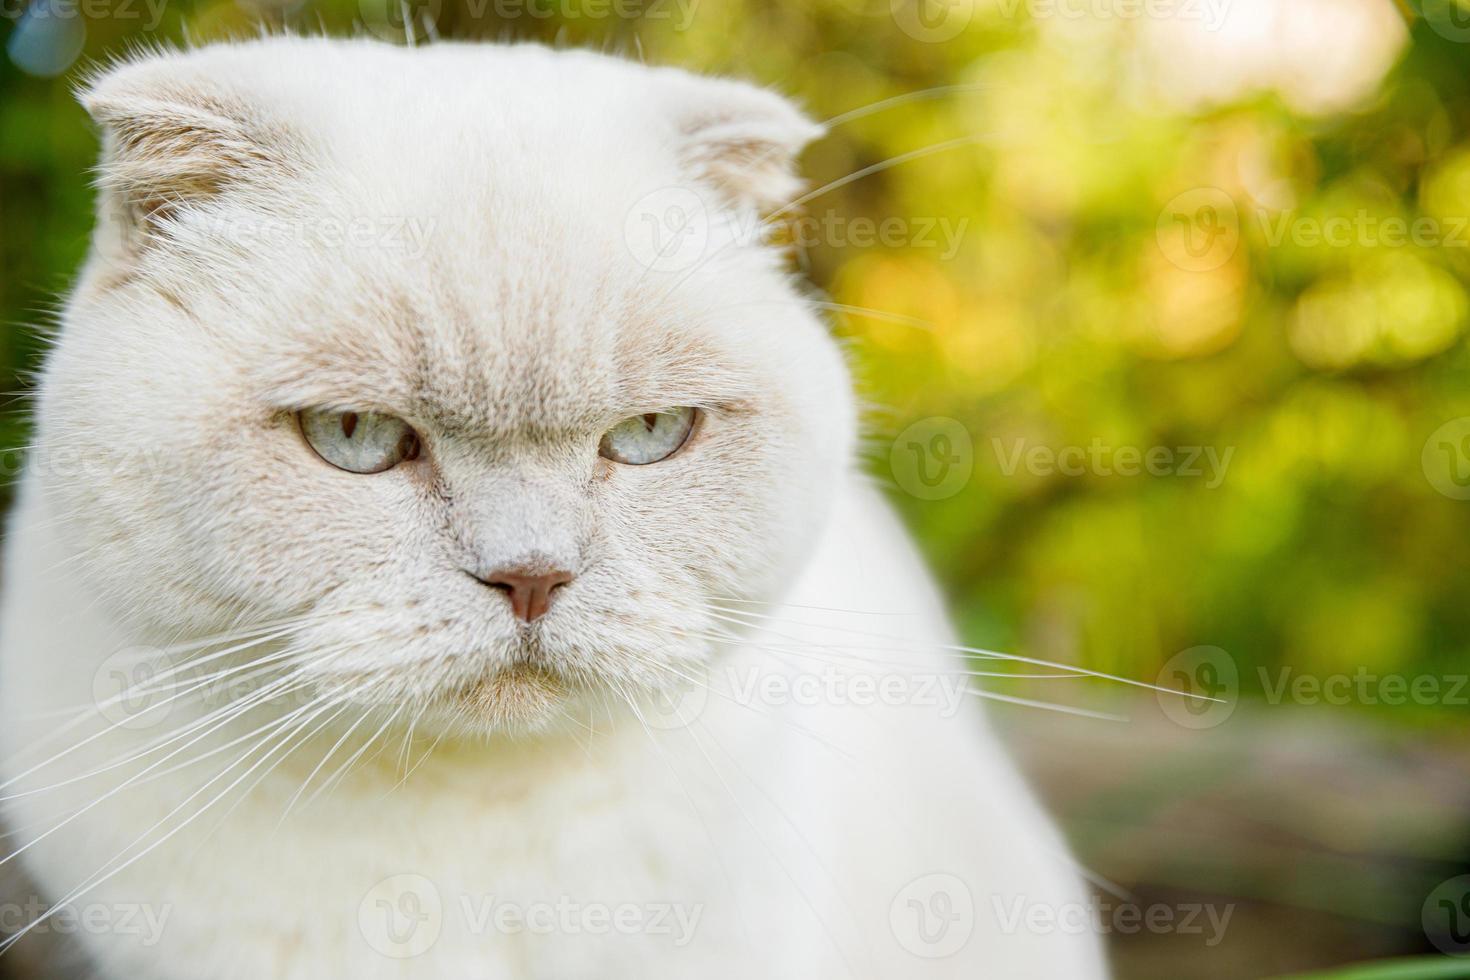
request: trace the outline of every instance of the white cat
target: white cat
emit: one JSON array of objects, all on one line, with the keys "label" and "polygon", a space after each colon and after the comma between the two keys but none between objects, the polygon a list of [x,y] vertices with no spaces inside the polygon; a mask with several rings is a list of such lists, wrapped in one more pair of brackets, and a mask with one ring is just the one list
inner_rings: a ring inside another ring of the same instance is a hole
[{"label": "white cat", "polygon": [[793,157],[820,130],[777,95],[743,84],[543,47],[441,44],[413,51],[360,41],[284,38],[141,57],[100,75],[82,97],[105,137],[96,241],[40,380],[37,449],[11,522],[0,647],[0,769],[13,850],[47,901],[72,903],[33,931],[62,923],[104,978],[433,978],[437,980],[675,978],[1096,978],[1106,971],[1092,931],[1047,927],[1085,901],[1062,844],[973,709],[935,589],[889,509],[854,471],[855,405],[842,355],[755,222],[794,196]]}]

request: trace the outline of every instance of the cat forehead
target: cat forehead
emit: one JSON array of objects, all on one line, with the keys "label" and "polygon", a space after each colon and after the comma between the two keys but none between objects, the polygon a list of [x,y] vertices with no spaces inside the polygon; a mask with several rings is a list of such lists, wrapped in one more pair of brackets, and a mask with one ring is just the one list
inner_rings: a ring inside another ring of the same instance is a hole
[{"label": "cat forehead", "polygon": [[730,406],[757,398],[766,372],[750,343],[752,333],[770,330],[763,315],[799,306],[774,255],[761,250],[711,248],[688,268],[656,269],[640,263],[624,241],[622,212],[545,181],[524,183],[497,203],[487,194],[448,195],[438,207],[426,205],[405,216],[424,238],[411,252],[372,248],[325,253],[300,247],[240,272],[268,298],[244,332],[266,334],[278,355],[266,359],[290,392],[290,404],[360,405],[431,420],[444,429],[576,429],[671,405]]},{"label": "cat forehead", "polygon": [[683,215],[692,196],[722,234],[794,193],[794,154],[819,131],[786,100],[754,85],[532,45],[444,44],[414,51],[364,41],[279,38],[143,57],[95,77],[81,98],[104,135],[94,281],[102,288],[142,280],[226,335],[258,370],[260,387],[281,404],[379,408],[471,426],[576,426],[616,412],[644,412],[675,404],[726,404],[755,397],[770,365],[753,357],[746,333],[757,303],[794,303],[776,259],[761,245],[709,246],[709,259],[679,270],[653,269],[627,236],[650,234],[638,218],[668,219],[659,195],[673,193]]},{"label": "cat forehead", "polygon": [[418,290],[378,286],[337,302],[319,303],[289,320],[258,365],[260,387],[277,407],[326,406],[380,410],[432,423],[439,429],[506,433],[527,430],[583,430],[626,415],[678,405],[725,407],[743,405],[760,396],[762,367],[740,344],[737,323],[723,321],[715,303],[669,303],[596,278],[573,286],[550,277],[529,281],[464,283],[436,276],[428,269]]}]

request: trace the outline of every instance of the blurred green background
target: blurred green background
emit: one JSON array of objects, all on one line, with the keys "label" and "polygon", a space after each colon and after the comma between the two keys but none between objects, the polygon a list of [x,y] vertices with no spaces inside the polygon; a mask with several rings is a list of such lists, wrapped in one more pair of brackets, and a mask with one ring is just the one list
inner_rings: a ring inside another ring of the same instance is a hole
[{"label": "blurred green background", "polygon": [[1433,922],[1436,888],[1470,866],[1470,351],[1470,6],[1462,0],[619,0],[432,0],[390,10],[388,0],[305,0],[283,6],[249,0],[15,0],[6,6],[0,101],[0,366],[17,396],[0,415],[0,444],[26,444],[25,383],[43,345],[38,332],[86,251],[95,137],[70,91],[84,66],[137,45],[253,35],[261,25],[315,32],[543,40],[753,78],[794,96],[833,128],[803,158],[815,193],[790,225],[796,260],[827,296],[867,395],[870,468],[905,512],[952,600],[967,643],[1221,696],[1201,713],[1135,689],[1082,679],[994,681],[1004,694],[1129,715],[1129,726],[1006,706],[996,715],[1098,880],[1131,902],[1230,904],[1237,912],[1223,943],[1181,933],[1112,936],[1120,976],[1272,976],[1368,959],[1452,952],[1470,917]]}]

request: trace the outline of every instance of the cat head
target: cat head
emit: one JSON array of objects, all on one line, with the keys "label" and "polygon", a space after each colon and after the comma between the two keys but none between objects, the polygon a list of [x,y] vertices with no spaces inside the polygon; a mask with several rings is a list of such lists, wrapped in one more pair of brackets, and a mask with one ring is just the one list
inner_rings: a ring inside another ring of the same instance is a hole
[{"label": "cat head", "polygon": [[841,354],[786,271],[783,256],[751,229],[794,194],[793,156],[819,130],[779,96],[745,84],[536,46],[438,44],[412,50],[363,41],[283,38],[144,57],[102,73],[82,94],[104,140],[94,247],[44,371],[38,423],[41,447],[86,461],[85,478],[40,475],[41,489],[88,585],[110,611],[153,636],[207,635],[243,623],[287,622],[292,660],[318,682],[366,702],[442,710],[481,730],[538,726],[579,697],[674,688],[718,651],[709,636],[730,628],[707,609],[711,599],[771,597],[799,568],[851,456],[855,412]]}]

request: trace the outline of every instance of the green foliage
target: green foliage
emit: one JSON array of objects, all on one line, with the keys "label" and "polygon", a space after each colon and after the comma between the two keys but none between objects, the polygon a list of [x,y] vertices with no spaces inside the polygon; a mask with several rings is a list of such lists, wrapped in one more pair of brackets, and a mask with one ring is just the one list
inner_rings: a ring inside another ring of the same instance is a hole
[{"label": "green foliage", "polygon": [[1434,957],[1409,960],[1399,960],[1351,967],[1340,971],[1290,978],[1285,980],[1461,980],[1470,975],[1470,963],[1463,959],[1454,959],[1446,957]]}]

